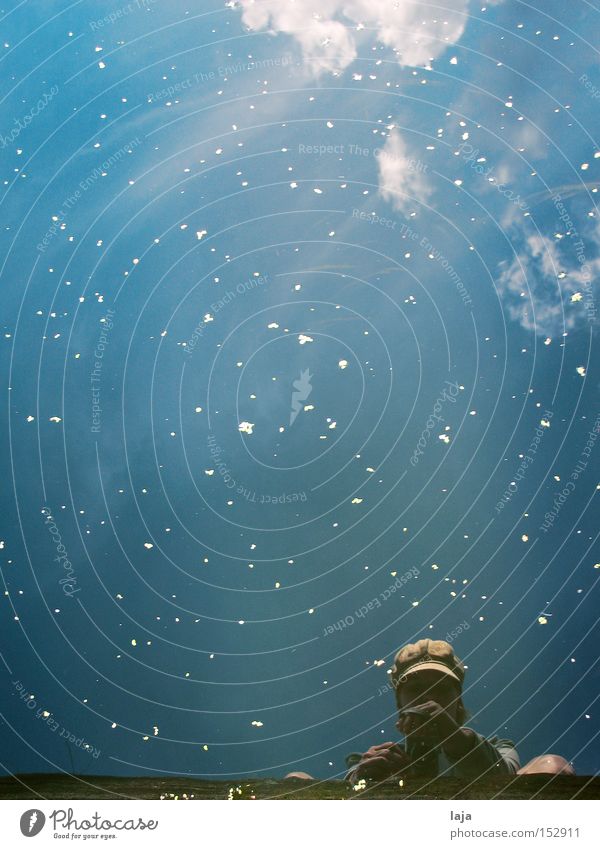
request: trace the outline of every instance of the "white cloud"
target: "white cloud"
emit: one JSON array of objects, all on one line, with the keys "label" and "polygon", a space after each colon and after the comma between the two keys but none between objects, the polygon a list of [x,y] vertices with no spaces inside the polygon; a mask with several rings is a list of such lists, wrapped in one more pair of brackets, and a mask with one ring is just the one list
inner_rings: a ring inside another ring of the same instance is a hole
[{"label": "white cloud", "polygon": [[[573,242],[569,245],[568,255],[572,258],[566,262],[567,251],[562,251],[553,239],[535,233],[527,237],[522,247],[510,264],[506,262],[501,264],[501,272],[497,282],[498,293],[509,316],[520,323],[522,327],[541,336],[555,338],[563,332],[582,327],[589,318],[591,283],[600,272],[600,258],[587,258],[587,262],[577,263]],[[592,238],[586,239],[586,251],[593,246],[597,250],[600,234],[598,230]],[[581,292],[583,297],[572,300],[572,295]],[[571,236],[563,238],[571,242]]]},{"label": "white cloud", "polygon": [[469,0],[445,0],[443,9],[425,2],[410,2],[406,0],[240,0],[244,25],[254,30],[268,30],[274,33],[285,33],[296,39],[302,48],[304,61],[318,74],[324,71],[342,71],[356,58],[359,33],[371,34],[396,53],[399,64],[407,66],[420,66],[441,55],[447,47],[460,39],[467,23]]},{"label": "white cloud", "polygon": [[420,202],[425,202],[431,194],[432,190],[424,174],[424,164],[418,160],[411,158],[408,153],[407,147],[398,130],[392,129],[377,159],[379,175],[379,192],[384,199],[390,202],[395,209],[402,212],[410,211]]}]

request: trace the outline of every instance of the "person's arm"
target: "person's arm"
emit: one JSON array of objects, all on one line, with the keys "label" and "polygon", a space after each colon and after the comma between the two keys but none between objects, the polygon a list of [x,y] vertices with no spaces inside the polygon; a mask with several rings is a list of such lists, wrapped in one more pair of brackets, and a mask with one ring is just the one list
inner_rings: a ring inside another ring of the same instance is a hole
[{"label": "person's arm", "polygon": [[443,747],[446,756],[453,766],[453,772],[459,777],[471,777],[483,774],[496,775],[515,775],[520,766],[519,757],[512,741],[495,739],[493,743],[470,728],[461,728],[459,733],[448,741]]},{"label": "person's arm", "polygon": [[362,778],[369,778],[384,780],[408,768],[410,764],[410,759],[402,745],[391,741],[370,747],[364,754],[352,753],[346,757],[346,763],[349,768],[343,780],[354,782]]}]

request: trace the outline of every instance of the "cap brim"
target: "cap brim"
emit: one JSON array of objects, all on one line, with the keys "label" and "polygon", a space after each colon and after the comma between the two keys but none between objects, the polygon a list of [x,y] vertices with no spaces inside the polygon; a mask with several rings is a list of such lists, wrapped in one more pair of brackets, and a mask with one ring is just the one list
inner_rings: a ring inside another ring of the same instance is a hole
[{"label": "cap brim", "polygon": [[461,684],[460,678],[444,664],[435,662],[423,662],[425,663],[416,664],[404,672],[402,676],[400,676],[399,681],[401,681],[404,676],[407,676],[423,670],[433,670],[441,672],[450,677]]}]

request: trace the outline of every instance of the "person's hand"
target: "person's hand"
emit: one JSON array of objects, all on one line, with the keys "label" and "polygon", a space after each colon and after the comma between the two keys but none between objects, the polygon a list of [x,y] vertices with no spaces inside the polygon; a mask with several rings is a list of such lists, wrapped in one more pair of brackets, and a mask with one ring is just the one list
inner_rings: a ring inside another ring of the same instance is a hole
[{"label": "person's hand", "polygon": [[461,727],[448,712],[437,703],[430,700],[417,705],[411,705],[411,707],[419,710],[422,715],[408,714],[401,716],[395,726],[406,736],[411,735],[415,738],[425,738],[433,742],[445,744],[446,741],[454,739],[461,731]]},{"label": "person's hand", "polygon": [[401,745],[391,742],[387,742],[370,747],[364,754],[352,773],[353,780],[365,778],[384,779],[405,771],[410,764],[411,760]]}]

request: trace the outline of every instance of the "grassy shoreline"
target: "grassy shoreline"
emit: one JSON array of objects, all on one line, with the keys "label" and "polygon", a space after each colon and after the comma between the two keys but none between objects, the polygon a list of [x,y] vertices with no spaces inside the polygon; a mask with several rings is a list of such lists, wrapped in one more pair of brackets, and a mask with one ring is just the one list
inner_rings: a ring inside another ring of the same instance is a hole
[{"label": "grassy shoreline", "polygon": [[330,780],[312,781],[253,778],[224,781],[210,781],[191,778],[119,777],[103,776],[47,774],[25,774],[18,776],[0,778],[0,799],[79,799],[120,800],[139,799],[154,800],[179,798],[177,800],[228,799],[240,800],[257,799],[315,799],[326,800],[367,798],[374,799],[505,799],[600,799],[600,776],[546,776],[542,775],[487,778],[474,783],[458,779],[444,778],[421,784],[414,780],[408,781],[401,787],[397,781],[375,782],[369,784],[365,790],[357,792],[347,782]]}]

